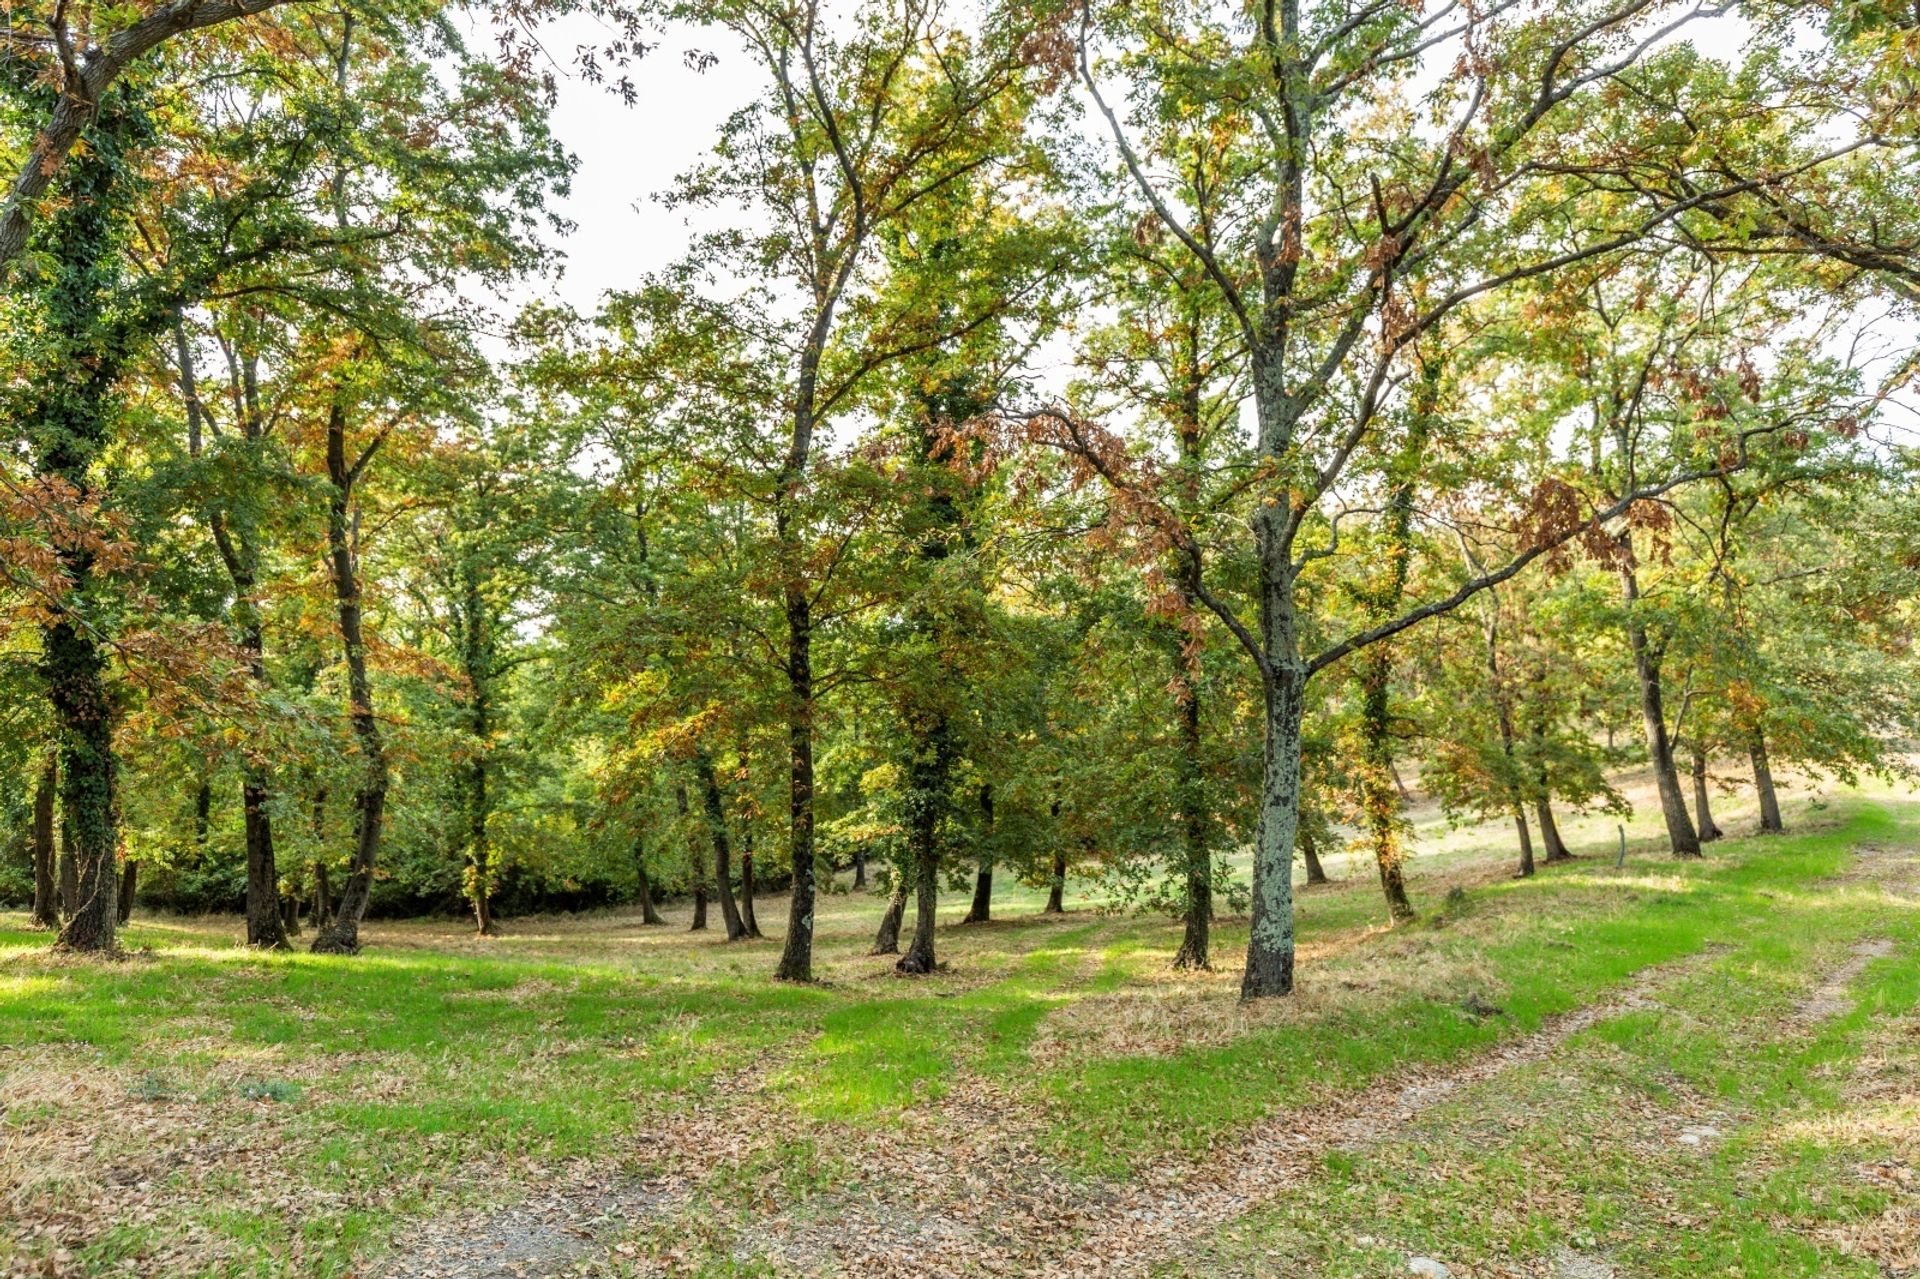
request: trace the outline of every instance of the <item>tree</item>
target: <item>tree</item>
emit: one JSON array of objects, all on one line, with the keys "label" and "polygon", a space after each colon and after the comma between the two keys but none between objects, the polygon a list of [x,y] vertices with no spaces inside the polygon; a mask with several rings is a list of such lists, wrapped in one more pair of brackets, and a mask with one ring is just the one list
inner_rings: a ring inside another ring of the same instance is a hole
[{"label": "tree", "polygon": [[[356,757],[352,789],[355,826],[348,878],[311,947],[321,953],[353,953],[372,890],[391,778],[369,657],[360,522],[367,476],[376,459],[419,450],[421,422],[468,411],[458,386],[482,367],[470,344],[478,312],[457,302],[456,279],[505,280],[536,266],[531,233],[541,225],[545,192],[563,180],[569,164],[548,136],[536,86],[470,57],[428,4],[368,20],[349,10],[313,19],[292,36],[305,107],[333,126],[309,137],[299,180],[280,192],[274,210],[329,247],[327,260],[296,276],[258,279],[240,288],[273,304],[257,342],[275,357],[281,410],[299,420],[308,461],[323,476],[325,563],[332,593]],[[443,79],[433,59],[446,59],[454,74]]]},{"label": "tree", "polygon": [[[696,327],[721,330],[749,347],[748,360],[771,384],[772,394],[753,403],[780,405],[779,446],[755,472],[753,498],[771,525],[771,552],[784,633],[780,653],[790,760],[789,836],[793,889],[779,978],[810,981],[815,892],[815,752],[819,693],[814,658],[822,569],[839,561],[817,538],[825,511],[817,485],[822,437],[835,417],[849,412],[889,364],[971,330],[987,317],[962,308],[933,323],[917,299],[884,296],[873,287],[880,249],[924,203],[942,198],[956,182],[981,182],[1008,158],[1008,139],[1031,85],[1040,80],[1013,15],[994,13],[971,35],[949,26],[937,8],[914,0],[864,6],[842,32],[815,0],[739,0],[725,5],[670,8],[672,16],[724,26],[742,40],[765,80],[761,98],[728,120],[711,161],[682,180],[675,198],[683,204],[754,209],[764,222],[699,238],[677,292]],[[714,271],[721,263],[750,277],[743,294],[721,298]],[[773,422],[755,425],[773,439]]]},{"label": "tree", "polygon": [[[1520,280],[1550,280],[1569,265],[1613,256],[1694,210],[1875,144],[1865,136],[1822,150],[1789,147],[1786,157],[1734,182],[1700,171],[1677,198],[1637,187],[1566,229],[1560,211],[1596,201],[1639,166],[1696,173],[1685,152],[1690,120],[1627,142],[1598,126],[1601,100],[1644,66],[1666,74],[1688,57],[1659,51],[1695,14],[1641,3],[1565,5],[1531,16],[1447,8],[1431,13],[1390,5],[1304,11],[1294,0],[1275,0],[1243,27],[1133,5],[1104,14],[1103,31],[1134,56],[1136,125],[1228,96],[1257,120],[1232,201],[1242,217],[1222,230],[1196,221],[1173,201],[1100,85],[1087,31],[1080,70],[1142,199],[1212,280],[1240,328],[1256,418],[1255,449],[1266,468],[1250,521],[1259,565],[1259,618],[1251,625],[1209,588],[1202,598],[1242,643],[1260,675],[1267,705],[1265,769],[1244,997],[1286,994],[1293,986],[1292,848],[1299,819],[1301,723],[1306,680],[1350,654],[1463,603],[1563,542],[1685,482],[1740,466],[1746,440],[1737,433],[1681,470],[1639,480],[1629,495],[1564,512],[1563,524],[1541,528],[1522,552],[1456,591],[1306,652],[1315,617],[1302,611],[1302,585],[1340,562],[1326,507],[1352,469],[1377,466],[1378,420],[1417,341],[1463,307]],[[1458,51],[1457,73],[1431,95],[1437,127],[1414,130],[1410,81],[1419,66]]]},{"label": "tree", "polygon": [[103,31],[92,26],[93,18],[119,18],[120,10],[71,9],[64,2],[38,6],[35,14],[11,16],[5,37],[12,74],[26,77],[45,71],[55,92],[45,96],[32,130],[33,141],[19,160],[0,211],[0,270],[4,270],[27,249],[34,209],[50,188],[66,161],[109,104],[115,84],[168,42],[186,34],[235,22],[268,10],[288,0],[171,0],[140,14],[125,26]]},{"label": "tree", "polygon": [[107,670],[114,641],[108,622],[115,587],[104,578],[128,565],[129,551],[99,514],[105,496],[97,465],[113,438],[120,401],[118,384],[135,352],[141,311],[128,297],[124,253],[143,123],[141,104],[124,88],[95,123],[86,155],[62,173],[60,209],[37,229],[33,246],[46,265],[36,288],[10,300],[10,330],[20,341],[11,355],[19,367],[70,372],[14,386],[6,416],[23,424],[32,453],[36,494],[51,554],[42,583],[41,660],[46,690],[56,722],[61,823],[71,854],[72,886],[66,897],[60,944],[81,951],[113,951],[117,918],[115,705]]},{"label": "tree", "polygon": [[[1137,464],[1126,466],[1137,485],[1150,485],[1190,545],[1199,544],[1241,497],[1248,466],[1236,434],[1244,384],[1237,380],[1237,333],[1201,269],[1148,222],[1136,221],[1101,246],[1112,261],[1107,280],[1116,309],[1115,321],[1082,343],[1090,384],[1081,393],[1080,415],[1104,417],[1106,399],[1141,416],[1142,432],[1165,432],[1170,442],[1149,433],[1139,447],[1166,458],[1149,479]],[[1213,853],[1220,840],[1218,787],[1210,784],[1205,733],[1209,691],[1204,677],[1205,609],[1200,598],[1202,563],[1150,518],[1142,520],[1134,555],[1146,562],[1150,595],[1145,602],[1166,653],[1180,744],[1170,778],[1180,825],[1183,937],[1173,963],[1179,968],[1210,969],[1214,879]],[[1246,128],[1245,118],[1226,107],[1196,119],[1182,118],[1155,139],[1156,151],[1166,156],[1184,203],[1204,227],[1224,214],[1215,204],[1236,135]],[[1092,456],[1085,443],[1043,431],[1036,441],[1068,446],[1086,460]],[[1096,464],[1118,470],[1118,457]]]}]

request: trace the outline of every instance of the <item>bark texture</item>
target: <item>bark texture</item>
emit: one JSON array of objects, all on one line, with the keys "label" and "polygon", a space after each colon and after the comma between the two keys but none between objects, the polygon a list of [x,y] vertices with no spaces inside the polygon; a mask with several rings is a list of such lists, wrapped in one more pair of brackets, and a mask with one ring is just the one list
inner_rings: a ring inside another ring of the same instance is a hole
[{"label": "bark texture", "polygon": [[895,885],[877,931],[874,946],[870,954],[875,955],[897,954],[899,950],[899,936],[903,921],[908,893],[909,874],[903,873],[896,878]]},{"label": "bark texture", "polygon": [[743,927],[748,938],[761,939],[764,935],[757,922],[756,901],[757,889],[753,831],[749,825],[743,836],[741,863],[741,879],[740,910]]},{"label": "bark texture", "polygon": [[932,973],[937,965],[935,946],[939,870],[938,863],[940,831],[946,815],[949,776],[954,749],[943,715],[936,726],[924,732],[908,771],[907,853],[915,881],[916,914],[914,934],[906,951],[896,964],[896,971],[907,975]]},{"label": "bark texture", "polygon": [[315,930],[324,930],[331,922],[333,915],[333,904],[327,867],[323,861],[315,861],[313,865],[314,887],[314,902],[311,917]]},{"label": "bark texture", "polygon": [[788,703],[790,844],[792,876],[788,929],[776,975],[781,980],[804,982],[812,981],[812,948],[816,902],[814,834],[813,683],[811,656],[811,599],[805,583],[796,577],[787,584],[785,610],[788,627]]},{"label": "bark texture", "polygon": [[37,782],[33,807],[32,848],[34,867],[34,895],[30,920],[35,927],[58,929],[61,914],[56,867],[58,859],[55,831],[55,806],[57,786],[57,761],[50,754]]},{"label": "bark texture", "polygon": [[329,410],[327,432],[329,568],[336,600],[337,623],[348,674],[349,715],[359,753],[360,774],[354,795],[355,841],[346,885],[335,904],[333,918],[311,945],[315,953],[354,954],[360,950],[359,928],[369,900],[383,828],[389,771],[369,678],[356,557],[351,540],[351,507],[354,485],[372,453],[364,452],[351,464],[346,455],[346,407],[337,397]]},{"label": "bark texture", "polygon": [[653,889],[646,866],[644,837],[636,834],[634,842],[634,853],[638,899],[641,909],[643,925],[664,925],[666,921],[657,908]]},{"label": "bark texture", "polygon": [[1530,877],[1536,872],[1534,851],[1524,811],[1517,807],[1513,811],[1513,817],[1516,825],[1519,848],[1519,862],[1516,874],[1521,877]]},{"label": "bark texture", "polygon": [[1697,834],[1702,843],[1714,841],[1722,837],[1724,833],[1712,816],[1710,806],[1708,766],[1704,751],[1696,746],[1691,751],[1691,776],[1697,824]]},{"label": "bark texture", "polygon": [[104,678],[106,660],[92,634],[64,617],[42,631],[50,695],[61,727],[60,790],[63,832],[68,844],[63,873],[68,882],[66,915],[59,943],[68,950],[110,952],[116,947],[117,889],[115,797],[117,766],[112,743],[112,709]]},{"label": "bark texture", "polygon": [[1573,860],[1574,856],[1564,842],[1558,829],[1550,797],[1543,791],[1536,796],[1534,808],[1537,823],[1540,829],[1542,850],[1544,854],[1544,862],[1550,864]]},{"label": "bark texture", "polygon": [[1313,816],[1303,809],[1299,838],[1307,886],[1330,883],[1322,863],[1319,854],[1321,822],[1309,819]]},{"label": "bark texture", "polygon": [[[1363,822],[1375,853],[1381,887],[1392,925],[1407,922],[1414,917],[1404,880],[1405,840],[1400,810],[1404,788],[1399,785],[1395,764],[1390,702],[1393,664],[1392,646],[1383,640],[1364,655],[1361,677],[1364,766],[1358,778]],[[1432,363],[1422,370],[1407,438],[1394,462],[1398,477],[1391,490],[1383,523],[1385,562],[1367,599],[1374,621],[1387,621],[1403,608],[1410,568],[1414,498],[1413,477],[1417,474],[1432,430],[1440,382],[1441,366]]]},{"label": "bark texture", "polygon": [[267,949],[286,949],[289,943],[280,908],[277,871],[263,770],[249,766],[242,787],[247,858],[246,901],[247,945]]},{"label": "bark texture", "polygon": [[991,846],[994,816],[992,785],[982,784],[979,795],[981,812],[984,850],[977,867],[972,901],[968,912],[962,922],[967,924],[991,921],[991,909],[994,862]]},{"label": "bark texture", "polygon": [[[103,496],[95,465],[112,440],[120,377],[131,355],[132,335],[116,313],[115,298],[124,277],[121,215],[130,196],[119,181],[130,114],[115,110],[99,114],[87,149],[66,168],[40,245],[50,264],[43,277],[30,286],[41,293],[48,319],[46,338],[68,365],[23,391],[22,433],[30,447],[35,479],[74,498],[77,536],[62,539],[55,550],[68,588],[41,629],[40,665],[55,728],[62,851],[60,872],[65,917],[58,937],[61,947],[81,952],[112,952],[117,944],[117,764],[112,736],[117,710],[107,681],[106,586],[97,573],[100,544],[88,508]],[[25,211],[18,182],[0,224],[0,263],[25,245]],[[83,108],[89,119],[100,100],[96,94],[77,105],[72,93],[60,96],[54,118]],[[33,176],[33,161],[52,136],[36,139],[23,179],[46,191],[52,171]],[[56,167],[73,138],[48,157]]]},{"label": "bark texture", "polygon": [[1750,758],[1760,810],[1760,829],[1762,833],[1774,834],[1784,832],[1783,820],[1771,772],[1767,746],[1764,734],[1757,730],[1751,735],[1749,747]]},{"label": "bark texture", "polygon": [[1384,644],[1366,656],[1362,681],[1362,733],[1365,759],[1360,782],[1362,815],[1374,853],[1381,887],[1392,925],[1411,921],[1415,914],[1407,894],[1404,875],[1405,851],[1399,827],[1399,797],[1392,783],[1393,752],[1389,718],[1391,655]]},{"label": "bark texture", "polygon": [[[263,761],[249,758],[243,769],[242,792],[246,853],[246,944],[271,950],[288,947],[288,932],[279,904],[278,877],[269,804],[270,772]],[[258,540],[250,519],[235,520],[216,505],[205,513],[213,541],[234,590],[231,619],[238,627],[250,677],[262,690],[270,687],[264,655],[264,629],[255,598],[260,557]],[[195,364],[182,313],[177,308],[172,319],[179,388],[187,425],[189,455],[199,458],[204,441],[205,423]],[[232,396],[241,433],[250,444],[257,446],[266,434],[266,415],[260,410],[256,354],[241,351],[235,357]],[[202,846],[206,844],[212,789],[203,779],[196,804],[196,835]]]},{"label": "bark texture", "polygon": [[464,887],[480,936],[491,936],[494,930],[491,900],[495,892],[498,869],[490,835],[492,805],[491,747],[494,728],[495,643],[492,607],[487,600],[487,573],[478,551],[468,546],[461,562],[461,601],[458,613],[462,662],[468,685],[468,721],[473,753],[466,777],[467,827]]},{"label": "bark texture", "polygon": [[711,758],[702,752],[695,758],[695,770],[703,798],[703,810],[711,845],[717,898],[720,904],[727,940],[731,942],[745,939],[747,933],[733,894],[730,841],[725,818],[724,801]]},{"label": "bark texture", "polygon": [[1248,954],[1241,984],[1243,1000],[1284,996],[1293,990],[1296,942],[1292,876],[1293,849],[1299,825],[1301,746],[1305,668],[1293,651],[1291,570],[1283,589],[1269,580],[1265,612],[1285,611],[1285,623],[1262,623],[1280,659],[1269,653],[1269,678],[1264,689],[1265,741],[1260,817],[1255,852]]},{"label": "bark texture", "polygon": [[[1211,834],[1208,818],[1203,751],[1201,698],[1195,671],[1187,670],[1182,639],[1176,632],[1173,655],[1183,691],[1178,709],[1180,741],[1176,781],[1184,864],[1183,936],[1173,962],[1175,968],[1202,971],[1211,970],[1210,937],[1213,908],[1212,889]],[[1190,611],[1197,603],[1188,592],[1187,607]]]},{"label": "bark texture", "polygon": [[1645,622],[1635,607],[1641,598],[1632,556],[1630,534],[1621,534],[1620,544],[1622,592],[1628,609],[1627,625],[1649,754],[1671,851],[1675,857],[1696,857],[1702,855],[1698,835],[1687,812],[1665,714],[1662,669],[1664,642],[1651,635]]}]

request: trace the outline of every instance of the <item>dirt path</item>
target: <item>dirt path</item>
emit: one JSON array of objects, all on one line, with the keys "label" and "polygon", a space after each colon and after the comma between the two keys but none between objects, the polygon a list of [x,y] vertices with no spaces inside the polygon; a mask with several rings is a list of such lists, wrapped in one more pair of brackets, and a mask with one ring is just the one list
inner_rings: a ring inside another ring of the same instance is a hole
[{"label": "dirt path", "polygon": [[[880,1154],[883,1179],[872,1193],[757,1214],[732,1243],[735,1258],[769,1263],[783,1273],[891,1277],[1008,1274],[1131,1276],[1179,1253],[1183,1245],[1244,1214],[1311,1171],[1328,1148],[1361,1148],[1396,1135],[1421,1115],[1503,1071],[1537,1062],[1574,1035],[1610,1017],[1654,1004],[1657,991],[1705,955],[1642,973],[1628,989],[1461,1064],[1389,1082],[1267,1120],[1252,1139],[1199,1163],[1169,1162],[1138,1182],[1092,1182],[1067,1176],[1034,1156],[1030,1105],[968,1093],[927,1126],[950,1131],[964,1117],[984,1144],[942,1144],[931,1133],[897,1133],[867,1154]],[[652,1249],[619,1245],[619,1239],[649,1225],[663,1232],[683,1218],[698,1191],[696,1174],[640,1183],[600,1179],[541,1194],[506,1209],[431,1223],[402,1238],[381,1279],[510,1279],[561,1274],[595,1259],[624,1262],[644,1273],[671,1273],[673,1260]],[[691,1116],[672,1140],[696,1148],[712,1135],[712,1117]],[[729,1131],[751,1130],[736,1111],[727,1121]],[[983,1123],[982,1104],[1001,1115]]]},{"label": "dirt path", "polygon": [[635,1220],[675,1211],[685,1198],[681,1188],[670,1184],[586,1183],[536,1197],[473,1220],[443,1218],[400,1240],[404,1255],[382,1275],[421,1279],[535,1279],[563,1272],[577,1261],[606,1253]]},{"label": "dirt path", "polygon": [[[1401,1136],[1427,1113],[1505,1072],[1538,1064],[1579,1033],[1612,1018],[1659,1004],[1659,992],[1711,960],[1710,949],[1674,963],[1641,971],[1626,988],[1461,1063],[1416,1072],[1268,1118],[1249,1139],[1196,1162],[1169,1159],[1130,1182],[1090,1181],[1066,1175],[1039,1155],[1040,1121],[1030,1100],[983,1086],[956,1091],[903,1129],[860,1135],[835,1153],[868,1175],[859,1189],[780,1205],[765,1199],[736,1231],[720,1231],[737,1262],[768,1265],[781,1274],[865,1276],[874,1279],[992,1274],[1119,1277],[1144,1275],[1151,1266],[1180,1258],[1213,1232],[1314,1173],[1329,1149],[1359,1150]],[[691,1226],[701,1178],[643,1185],[585,1187],[464,1225],[459,1236],[422,1234],[422,1243],[438,1243],[438,1262],[422,1267],[419,1255],[381,1274],[388,1279],[490,1279],[559,1274],[593,1256],[644,1274],[674,1273],[676,1259],[647,1244],[608,1247],[622,1233],[675,1241]],[[1796,1021],[1817,1021],[1849,1008],[1848,989],[1868,963],[1892,950],[1883,939],[1858,944],[1799,1004]],[[1907,856],[1866,856],[1853,873],[1899,890],[1920,864]],[[728,1118],[732,1131],[754,1130],[754,1119],[736,1108]]]},{"label": "dirt path", "polygon": [[1459,1065],[1390,1081],[1267,1119],[1253,1138],[1198,1163],[1171,1161],[1135,1182],[1090,1184],[1037,1168],[987,1178],[981,1194],[956,1197],[939,1205],[862,1202],[838,1205],[823,1219],[802,1223],[756,1223],[735,1256],[763,1258],[785,1272],[885,1277],[995,1273],[1117,1277],[1140,1275],[1312,1173],[1328,1149],[1359,1149],[1397,1135],[1419,1117],[1477,1083],[1542,1059],[1572,1036],[1613,1016],[1654,1004],[1656,992],[1708,956],[1642,972],[1629,988]]}]

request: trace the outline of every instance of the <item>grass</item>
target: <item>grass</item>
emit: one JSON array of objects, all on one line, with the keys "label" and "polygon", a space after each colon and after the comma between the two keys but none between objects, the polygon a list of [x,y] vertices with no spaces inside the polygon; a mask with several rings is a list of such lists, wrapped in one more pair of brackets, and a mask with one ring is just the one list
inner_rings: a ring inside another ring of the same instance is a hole
[{"label": "grass", "polygon": [[[1900,1178],[1861,1168],[1907,1168],[1917,1134],[1907,1079],[1920,1045],[1906,1030],[1920,987],[1913,903],[1852,871],[1858,846],[1920,849],[1920,806],[1882,791],[1793,804],[1794,836],[1724,841],[1703,863],[1679,864],[1639,845],[1616,871],[1610,822],[1567,823],[1582,861],[1514,882],[1499,826],[1449,831],[1422,813],[1414,885],[1422,920],[1388,932],[1362,866],[1346,862],[1343,882],[1302,895],[1300,995],[1250,1009],[1235,999],[1245,921],[1220,921],[1214,975],[1171,972],[1178,928],[1166,920],[1089,912],[1042,918],[1036,893],[1002,891],[999,924],[942,930],[943,975],[908,982],[864,954],[879,902],[838,894],[818,914],[821,984],[799,989],[770,981],[778,941],[737,946],[616,916],[509,921],[507,937],[481,943],[450,922],[375,923],[359,959],[252,954],[231,944],[234,920],[137,919],[129,959],[104,965],[51,956],[18,914],[0,919],[0,1272],[284,1276],[363,1274],[420,1220],[473,1211],[595,1174],[688,1186],[685,1212],[638,1234],[671,1239],[689,1273],[779,1272],[757,1223],[770,1216],[826,1220],[853,1198],[898,1199],[915,1151],[987,1151],[1083,1181],[1122,1181],[1208,1159],[1281,1110],[1302,1113],[1403,1074],[1445,1071],[1607,995],[1650,966],[1689,965],[1659,1005],[1608,1018],[1560,1048],[1545,1069],[1503,1073],[1377,1147],[1327,1151],[1307,1184],[1194,1241],[1189,1273],[1392,1274],[1419,1253],[1477,1275],[1540,1273],[1557,1252],[1601,1258],[1628,1274],[1865,1275],[1904,1237],[1888,1222],[1913,1203]],[[1808,1020],[1797,1007],[1864,937],[1892,941],[1893,954],[1861,963],[1844,1013]],[[1677,1142],[1686,1122],[1718,1132],[1698,1145]]]},{"label": "grass", "polygon": [[[1355,1277],[1382,1274],[1416,1254],[1469,1262],[1475,1274],[1524,1274],[1527,1259],[1560,1256],[1610,1268],[1578,1272],[1665,1276],[1868,1276],[1907,1272],[1915,1260],[1909,1161],[1920,1155],[1920,1118],[1907,1085],[1920,1058],[1912,1016],[1920,994],[1920,960],[1912,873],[1899,897],[1864,882],[1835,881],[1854,846],[1913,842],[1915,814],[1909,805],[1854,808],[1844,823],[1820,834],[1738,846],[1739,861],[1684,877],[1686,890],[1648,898],[1607,930],[1620,956],[1638,941],[1667,952],[1712,938],[1711,961],[1663,994],[1657,1006],[1612,1017],[1565,1045],[1542,1071],[1507,1072],[1453,1100],[1444,1112],[1368,1152],[1329,1161],[1324,1177],[1230,1226],[1203,1249],[1206,1263],[1173,1273],[1231,1273],[1255,1259],[1273,1272]],[[1891,942],[1891,955],[1860,965],[1845,1010],[1824,1017],[1795,1011],[1823,974],[1848,968],[1849,948],[1865,939]]]}]

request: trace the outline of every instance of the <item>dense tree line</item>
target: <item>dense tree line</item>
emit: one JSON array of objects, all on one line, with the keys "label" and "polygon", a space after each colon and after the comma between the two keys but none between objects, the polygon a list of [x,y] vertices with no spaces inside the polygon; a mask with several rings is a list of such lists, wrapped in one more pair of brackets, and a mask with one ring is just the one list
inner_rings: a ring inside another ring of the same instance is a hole
[{"label": "dense tree line", "polygon": [[536,289],[567,229],[552,210],[573,173],[524,32],[567,7],[501,6],[493,42],[439,4],[179,3],[95,31],[64,5],[17,19],[6,36],[0,149],[14,178],[0,216],[1,563],[0,771],[11,843],[0,886],[74,950],[105,950],[136,906],[242,911],[249,945],[354,953],[367,912],[469,911],[483,934],[505,913],[688,899],[733,942],[762,937],[759,894],[788,897],[769,973],[808,981],[819,894],[871,893],[877,944],[909,975],[938,969],[937,892],[971,888],[973,924],[1010,880],[1179,916],[1178,965],[1211,968],[1216,914],[1251,912],[1244,995],[1293,989],[1295,878],[1344,845],[1376,865],[1387,921],[1413,919],[1407,777],[1454,813],[1512,820],[1518,873],[1571,856],[1559,819],[1627,805],[1608,778],[1647,765],[1672,854],[1701,856],[1721,795],[1751,788],[1766,830],[1786,824],[1773,774],[1899,772],[1916,722],[1910,412],[1920,301],[1920,30],[1902,5],[1755,3],[1720,11],[1636,0],[1536,6],[1278,0],[1222,8],[1013,0],[959,12],[922,0],[729,0],[596,9],[620,38],[580,54],[584,79],[701,74],[642,46],[723,40],[757,84],[688,173],[640,177],[688,219],[684,249],[648,278],[611,281],[591,314],[542,303],[505,315],[503,289]]}]

